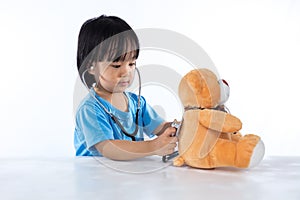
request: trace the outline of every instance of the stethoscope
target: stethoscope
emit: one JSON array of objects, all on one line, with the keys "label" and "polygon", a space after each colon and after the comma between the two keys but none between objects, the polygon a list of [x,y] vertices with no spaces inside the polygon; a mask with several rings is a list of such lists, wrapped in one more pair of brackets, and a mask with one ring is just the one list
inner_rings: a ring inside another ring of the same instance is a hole
[{"label": "stethoscope", "polygon": [[131,133],[127,132],[124,127],[120,122],[116,116],[111,112],[97,99],[95,95],[92,94],[85,80],[85,73],[90,70],[94,70],[94,66],[90,66],[92,67],[85,69],[83,73],[82,72],[82,77],[81,77],[86,88],[88,89],[89,93],[97,102],[102,108],[112,119],[119,127],[124,134],[132,139],[132,141],[136,141],[135,135],[136,136],[139,129],[138,121],[139,119],[140,104],[141,90],[141,79],[139,70],[136,67],[135,69],[138,75],[139,83],[138,92],[139,90],[138,97],[138,102],[137,109],[135,115],[136,115],[135,120],[135,130]]}]

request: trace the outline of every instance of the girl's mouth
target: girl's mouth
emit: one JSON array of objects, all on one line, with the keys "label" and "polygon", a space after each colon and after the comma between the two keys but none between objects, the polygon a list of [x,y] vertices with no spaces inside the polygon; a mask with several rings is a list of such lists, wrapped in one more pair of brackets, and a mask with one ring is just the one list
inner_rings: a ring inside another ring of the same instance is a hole
[{"label": "girl's mouth", "polygon": [[130,82],[131,81],[120,81],[118,84],[123,87],[126,86],[128,86]]}]

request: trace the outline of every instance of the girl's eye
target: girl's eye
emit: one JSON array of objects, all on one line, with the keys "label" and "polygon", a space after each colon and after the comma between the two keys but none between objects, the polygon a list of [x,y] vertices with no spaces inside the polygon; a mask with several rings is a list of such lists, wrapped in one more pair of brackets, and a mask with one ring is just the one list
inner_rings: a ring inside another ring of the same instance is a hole
[{"label": "girl's eye", "polygon": [[115,68],[120,68],[121,66],[122,65],[118,65],[112,64],[111,66]]},{"label": "girl's eye", "polygon": [[135,61],[134,63],[130,63],[129,65],[130,67],[135,66],[136,66],[136,65]]},{"label": "girl's eye", "polygon": [[[123,65],[121,64],[113,64],[109,65],[112,66],[114,68],[119,68]],[[130,68],[131,67],[136,66],[136,62],[131,62],[133,63],[129,63]]]}]

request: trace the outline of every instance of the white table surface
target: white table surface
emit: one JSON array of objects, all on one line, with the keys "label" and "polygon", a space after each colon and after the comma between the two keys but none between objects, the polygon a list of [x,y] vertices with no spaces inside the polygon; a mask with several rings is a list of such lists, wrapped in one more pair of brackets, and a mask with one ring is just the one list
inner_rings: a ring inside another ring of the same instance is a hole
[{"label": "white table surface", "polygon": [[4,200],[11,199],[28,199],[32,200],[37,199],[41,200],[50,199],[58,200],[77,199],[149,199],[153,200],[160,199],[223,199],[242,200],[246,199],[253,200],[273,200],[277,199],[290,200],[300,200],[300,157],[268,157],[264,159],[260,165],[255,168],[247,170],[226,169],[226,168],[211,170],[203,170],[186,167],[176,167],[161,162],[161,158],[154,156],[133,161],[121,162],[113,161],[103,158],[88,157],[66,158],[5,158],[0,159],[0,199]]}]

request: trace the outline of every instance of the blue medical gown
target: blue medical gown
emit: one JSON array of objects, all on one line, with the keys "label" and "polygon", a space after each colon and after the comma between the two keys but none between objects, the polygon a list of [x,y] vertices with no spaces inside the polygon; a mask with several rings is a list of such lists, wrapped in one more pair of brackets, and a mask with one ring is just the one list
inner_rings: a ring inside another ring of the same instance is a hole
[{"label": "blue medical gown", "polygon": [[[100,101],[106,109],[117,117],[128,133],[132,133],[135,129],[135,119],[138,102],[138,97],[135,93],[124,92],[128,99],[128,112],[123,112],[112,106],[109,102],[97,95],[93,88],[91,89],[89,94],[85,97],[78,107],[76,112],[74,138],[74,145],[76,152],[76,156],[102,156],[100,152],[97,151],[94,145],[105,140],[132,140],[122,132],[120,128],[104,110],[99,104]],[[144,133],[150,138],[154,136],[153,131],[164,121],[146,101],[144,97],[141,96],[140,103],[139,122],[138,120],[139,129],[137,134],[135,137],[137,141],[144,141]]]}]

